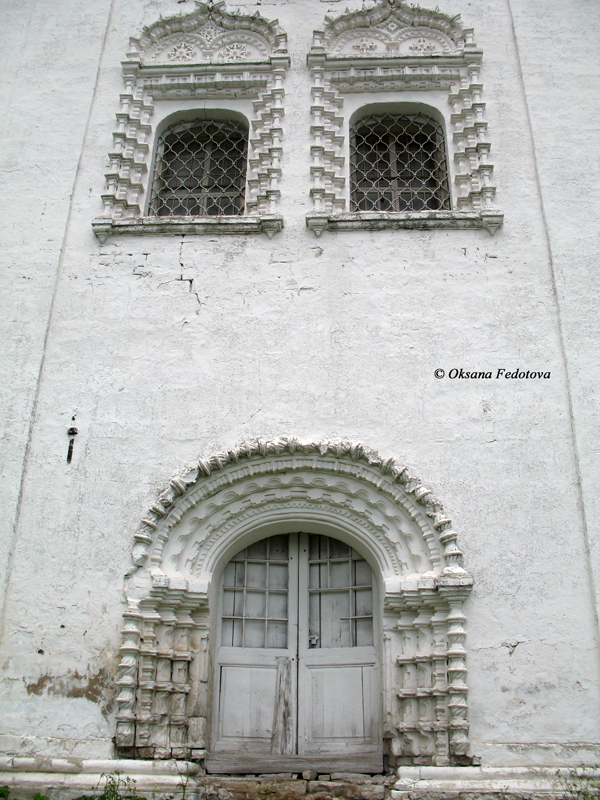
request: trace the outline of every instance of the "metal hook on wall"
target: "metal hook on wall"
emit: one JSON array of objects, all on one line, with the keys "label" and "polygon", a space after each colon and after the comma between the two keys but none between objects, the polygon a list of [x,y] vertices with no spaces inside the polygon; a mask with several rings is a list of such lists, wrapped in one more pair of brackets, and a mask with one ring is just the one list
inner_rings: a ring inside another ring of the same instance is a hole
[{"label": "metal hook on wall", "polygon": [[[67,457],[67,463],[71,463],[73,454],[74,442],[74,438],[78,433],[78,429],[72,426],[68,429],[67,433],[69,437],[69,443]],[[76,415],[72,415],[72,422],[74,422],[76,418]]]}]

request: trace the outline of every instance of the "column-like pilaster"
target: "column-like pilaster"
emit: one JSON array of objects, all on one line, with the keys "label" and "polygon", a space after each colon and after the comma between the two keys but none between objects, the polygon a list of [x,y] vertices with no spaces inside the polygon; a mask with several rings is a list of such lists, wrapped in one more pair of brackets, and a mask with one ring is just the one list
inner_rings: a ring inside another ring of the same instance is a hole
[{"label": "column-like pilaster", "polygon": [[136,601],[130,601],[128,608],[124,613],[125,624],[122,630],[123,642],[120,648],[121,658],[118,677],[116,682],[120,689],[119,694],[116,701],[118,705],[117,718],[117,727],[115,740],[117,748],[126,750],[124,754],[133,755],[133,750],[135,743],[135,723],[136,691],[138,683],[138,663],[140,648],[140,625],[141,615]]}]

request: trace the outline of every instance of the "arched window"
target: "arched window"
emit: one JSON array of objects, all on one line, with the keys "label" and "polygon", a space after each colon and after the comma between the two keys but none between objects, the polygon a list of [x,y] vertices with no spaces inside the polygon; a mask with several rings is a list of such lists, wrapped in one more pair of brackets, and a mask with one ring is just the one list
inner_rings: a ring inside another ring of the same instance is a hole
[{"label": "arched window", "polygon": [[[277,208],[280,196],[284,103],[284,79],[290,61],[287,51],[287,37],[276,20],[270,21],[258,14],[228,13],[222,3],[197,1],[191,13],[160,18],[143,30],[139,38],[130,38],[126,59],[122,63],[124,85],[119,104],[102,201],[103,214],[92,221],[92,229],[102,244],[113,235],[232,235],[266,233],[270,238],[283,228],[283,218]],[[166,116],[179,122],[165,132],[154,124]],[[198,109],[199,121],[183,123],[195,114],[188,109]],[[243,116],[242,125],[233,119]]]},{"label": "arched window", "polygon": [[351,130],[351,210],[390,212],[409,211],[450,210],[450,199],[443,129],[438,122],[422,113],[393,115],[389,114],[369,116],[358,121]]},{"label": "arched window", "polygon": [[168,128],[160,137],[156,154],[149,214],[153,216],[164,217],[172,216],[191,217],[231,215],[244,214],[248,136],[248,129],[238,121],[198,120],[191,122],[180,122]]},{"label": "arched window", "polygon": [[[306,224],[319,237],[324,230],[336,231],[398,229],[486,229],[493,235],[503,222],[503,213],[494,206],[495,189],[480,75],[482,54],[473,41],[473,30],[463,26],[458,17],[410,5],[400,0],[378,0],[369,7],[327,18],[322,29],[314,31],[308,62],[313,77],[311,111],[311,165],[313,210],[306,214]],[[362,120],[354,114],[355,125],[347,130],[348,116],[363,108]],[[378,103],[403,102],[402,109],[381,108]],[[450,107],[440,101],[445,93]],[[351,161],[346,180],[347,156]],[[451,198],[449,189],[451,180],[454,186]]]}]

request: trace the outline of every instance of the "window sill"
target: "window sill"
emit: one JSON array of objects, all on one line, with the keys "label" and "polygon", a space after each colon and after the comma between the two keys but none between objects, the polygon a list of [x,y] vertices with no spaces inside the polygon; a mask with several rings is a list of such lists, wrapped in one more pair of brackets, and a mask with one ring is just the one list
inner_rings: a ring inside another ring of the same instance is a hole
[{"label": "window sill", "polygon": [[102,244],[109,236],[129,234],[134,235],[241,235],[266,233],[270,238],[283,228],[283,217],[279,215],[257,216],[244,216],[196,217],[170,217],[166,218],[150,217],[112,219],[107,217],[96,218],[92,222],[93,231]]},{"label": "window sill", "polygon": [[495,210],[476,212],[442,211],[407,212],[354,212],[338,214],[328,214],[310,213],[306,215],[306,224],[319,237],[324,230],[339,231],[362,230],[408,229],[487,229],[492,236],[503,223],[503,213]]}]

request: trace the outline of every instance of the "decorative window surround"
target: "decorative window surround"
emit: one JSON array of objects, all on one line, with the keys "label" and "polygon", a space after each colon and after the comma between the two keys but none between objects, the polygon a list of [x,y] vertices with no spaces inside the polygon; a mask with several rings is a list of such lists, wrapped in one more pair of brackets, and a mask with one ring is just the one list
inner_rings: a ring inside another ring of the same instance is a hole
[{"label": "decorative window surround", "polygon": [[[313,211],[306,215],[307,226],[319,237],[324,229],[337,230],[397,228],[485,228],[493,235],[503,222],[503,213],[493,206],[495,190],[492,180],[493,166],[488,159],[490,151],[480,77],[481,52],[473,42],[473,30],[464,28],[457,17],[451,18],[443,13],[410,6],[399,0],[380,0],[373,8],[325,18],[325,29],[315,32],[308,62],[312,75],[312,127],[311,165]],[[446,90],[452,111],[447,139],[448,157],[452,161],[455,188],[452,211],[410,213],[347,213],[346,154],[344,147],[349,122],[344,115],[344,97],[357,93],[369,93],[372,97],[378,93],[395,94],[394,103],[403,102],[403,93],[419,93],[422,102],[428,102],[432,90]]]},{"label": "decorative window surround", "polygon": [[[189,15],[162,19],[145,29],[139,39],[131,38],[126,61],[121,63],[126,92],[120,95],[121,108],[117,115],[117,127],[113,134],[114,146],[109,156],[110,168],[106,175],[107,190],[102,196],[104,214],[92,222],[93,230],[102,243],[111,235],[135,233],[173,235],[183,233],[216,234],[265,232],[270,237],[283,227],[283,218],[276,213],[280,192],[284,79],[290,61],[287,52],[287,38],[276,21],[270,22],[258,15],[230,14],[224,11],[224,2],[196,2],[196,10]],[[174,112],[182,101],[226,101],[231,99],[252,101],[253,116],[250,120],[249,153],[246,192],[246,214],[236,217],[235,222],[225,217],[186,219],[183,224],[174,218],[143,217],[154,132],[151,121],[156,100],[172,101]]]},{"label": "decorative window surround", "polygon": [[233,555],[266,535],[299,529],[336,536],[362,552],[376,572],[384,595],[382,665],[385,738],[389,740],[390,753],[404,763],[469,764],[465,635],[462,605],[474,583],[464,568],[456,534],[438,499],[406,467],[359,444],[345,441],[302,442],[286,437],[253,441],[198,461],[188,473],[173,479],[148,512],[134,538],[133,564],[125,576],[127,602],[120,663],[116,742],[120,757],[204,759],[210,725],[211,638],[217,605],[217,586],[220,573]]}]

